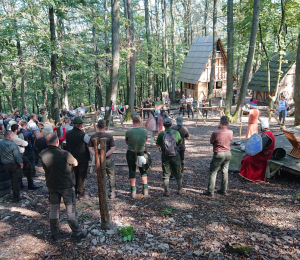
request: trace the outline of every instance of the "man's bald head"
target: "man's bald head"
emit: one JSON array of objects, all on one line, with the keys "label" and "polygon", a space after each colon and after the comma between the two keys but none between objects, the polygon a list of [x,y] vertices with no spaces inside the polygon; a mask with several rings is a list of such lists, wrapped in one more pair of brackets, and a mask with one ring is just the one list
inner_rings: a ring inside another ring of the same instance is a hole
[{"label": "man's bald head", "polygon": [[55,133],[51,133],[47,135],[46,136],[45,138],[47,145],[59,146],[57,145],[59,144],[57,135]]}]

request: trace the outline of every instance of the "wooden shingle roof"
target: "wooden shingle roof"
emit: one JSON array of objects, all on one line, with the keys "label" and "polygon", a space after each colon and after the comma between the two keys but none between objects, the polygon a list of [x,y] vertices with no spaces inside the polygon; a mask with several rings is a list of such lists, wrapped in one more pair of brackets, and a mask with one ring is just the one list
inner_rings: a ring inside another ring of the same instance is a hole
[{"label": "wooden shingle roof", "polygon": [[[264,92],[268,92],[268,79],[267,66],[267,62],[263,61],[261,65],[257,72],[254,74],[251,80],[248,85],[248,89]],[[276,86],[276,82],[278,66],[278,53],[273,52],[270,56],[271,59],[269,67],[270,67],[270,83],[271,91],[274,91]],[[286,53],[285,57],[283,58],[282,69],[281,67],[282,73],[281,77],[280,81],[281,81],[291,68],[295,62],[296,56],[296,54],[292,53]]]},{"label": "wooden shingle roof", "polygon": [[178,81],[180,81],[193,84],[197,84],[201,74],[205,67],[209,57],[213,50],[213,36],[209,36],[205,37],[199,37],[195,38],[186,57],[186,58],[179,74],[177,78]]}]

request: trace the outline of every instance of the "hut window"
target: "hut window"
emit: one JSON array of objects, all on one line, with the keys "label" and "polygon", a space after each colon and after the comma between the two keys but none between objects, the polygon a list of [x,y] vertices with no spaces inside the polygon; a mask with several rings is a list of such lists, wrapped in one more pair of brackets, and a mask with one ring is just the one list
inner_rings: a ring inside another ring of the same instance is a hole
[{"label": "hut window", "polygon": [[223,82],[219,81],[217,82],[216,83],[216,89],[221,89],[222,87],[222,83]]}]

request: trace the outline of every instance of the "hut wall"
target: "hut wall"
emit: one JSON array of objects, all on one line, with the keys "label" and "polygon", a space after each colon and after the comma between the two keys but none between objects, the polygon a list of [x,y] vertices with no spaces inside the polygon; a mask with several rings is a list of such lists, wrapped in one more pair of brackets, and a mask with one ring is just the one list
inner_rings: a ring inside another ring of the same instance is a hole
[{"label": "hut wall", "polygon": [[289,104],[293,104],[294,102],[293,98],[294,94],[295,76],[295,72],[296,64],[294,64],[289,71],[284,77],[281,81],[280,84],[279,95],[284,95]]}]

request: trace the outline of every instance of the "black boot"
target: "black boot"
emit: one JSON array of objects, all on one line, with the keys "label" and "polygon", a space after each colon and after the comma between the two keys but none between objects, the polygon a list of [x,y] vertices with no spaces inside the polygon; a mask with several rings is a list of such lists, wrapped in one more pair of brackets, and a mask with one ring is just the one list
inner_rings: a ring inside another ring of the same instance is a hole
[{"label": "black boot", "polygon": [[28,183],[28,190],[35,190],[40,188],[40,186],[39,185],[35,185],[32,181],[32,183]]}]

